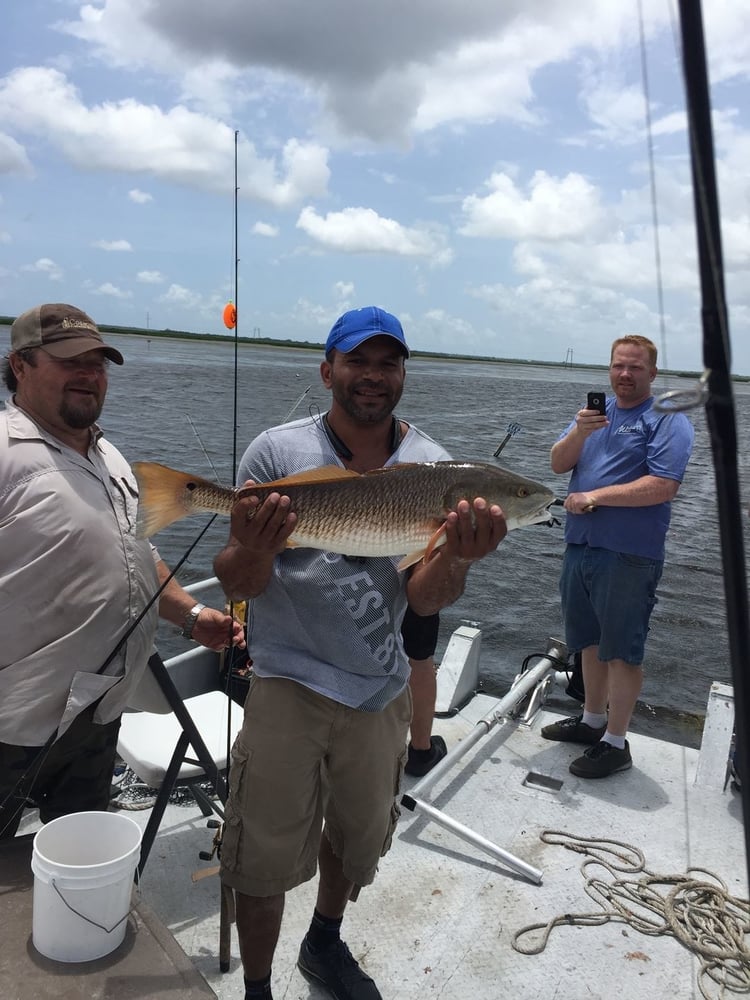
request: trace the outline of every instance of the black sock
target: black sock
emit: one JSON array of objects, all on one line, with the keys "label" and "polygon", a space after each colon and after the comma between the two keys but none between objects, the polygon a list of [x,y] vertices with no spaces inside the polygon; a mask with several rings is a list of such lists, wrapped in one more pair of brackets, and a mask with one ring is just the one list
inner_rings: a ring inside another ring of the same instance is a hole
[{"label": "black sock", "polygon": [[244,976],[245,992],[245,1000],[273,1000],[271,989],[271,976],[269,972],[267,976],[259,980],[250,980]]},{"label": "black sock", "polygon": [[340,928],[344,917],[332,918],[324,916],[315,908],[310,927],[307,933],[307,943],[314,951],[326,950],[337,942],[340,938]]},{"label": "black sock", "polygon": [[425,761],[431,757],[434,752],[434,748],[432,745],[428,748],[424,749],[418,749],[410,744],[409,749],[410,754],[420,760]]}]

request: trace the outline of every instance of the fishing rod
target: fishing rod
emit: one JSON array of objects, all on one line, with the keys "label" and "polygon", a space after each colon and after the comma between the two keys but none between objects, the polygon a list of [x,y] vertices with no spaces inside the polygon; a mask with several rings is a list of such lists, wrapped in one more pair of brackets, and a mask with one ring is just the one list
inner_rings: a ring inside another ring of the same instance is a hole
[{"label": "fishing rod", "polygon": [[284,418],[281,422],[282,424],[287,422],[291,417],[312,387],[311,383],[304,390],[288,412]]},{"label": "fishing rod", "polygon": [[[238,409],[239,387],[239,334],[240,326],[238,277],[239,273],[238,208],[239,185],[238,180],[238,148],[239,130],[234,130],[234,143],[233,236],[233,291],[232,324],[234,331],[233,387],[232,454],[232,484],[236,483],[238,462]],[[230,760],[232,739],[231,702],[232,681],[235,668],[235,652],[231,641],[221,666],[226,665],[224,692],[229,704],[226,731],[226,753],[227,767]],[[240,613],[243,625],[247,628],[247,603],[243,602],[236,610],[242,609]],[[230,601],[227,609],[230,616],[235,618],[235,603]],[[220,830],[216,835],[220,843]],[[227,318],[225,308],[225,324]]]},{"label": "fishing rod", "polygon": [[[720,221],[702,11],[700,0],[679,0],[683,71],[685,80],[701,292],[702,342],[707,394],[705,409],[714,463],[732,681],[734,689],[737,747],[740,777],[750,776],[750,690],[747,673],[750,662],[750,625],[737,458],[737,435],[731,376],[731,354],[725,293]],[[750,796],[746,792],[741,795],[745,835],[746,859],[750,875]]]},{"label": "fishing rod", "polygon": [[234,136],[234,258],[234,306],[235,312],[234,335],[234,372],[233,395],[233,431],[232,464],[233,482],[236,478],[237,466],[238,400],[239,317],[238,286],[239,252],[238,239],[238,141],[239,131],[235,129]]}]

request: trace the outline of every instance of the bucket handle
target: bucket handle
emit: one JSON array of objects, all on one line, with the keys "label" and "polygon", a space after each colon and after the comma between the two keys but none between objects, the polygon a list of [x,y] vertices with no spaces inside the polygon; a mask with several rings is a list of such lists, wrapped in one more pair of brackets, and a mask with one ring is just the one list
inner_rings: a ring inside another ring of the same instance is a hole
[{"label": "bucket handle", "polygon": [[[69,910],[82,919],[108,934],[112,933],[130,916],[133,911],[129,909],[122,918],[109,928],[99,923],[88,916],[75,909],[64,896],[58,887],[54,878],[51,878],[49,883],[63,903]],[[136,869],[136,896],[140,898],[140,888],[139,875]]]}]

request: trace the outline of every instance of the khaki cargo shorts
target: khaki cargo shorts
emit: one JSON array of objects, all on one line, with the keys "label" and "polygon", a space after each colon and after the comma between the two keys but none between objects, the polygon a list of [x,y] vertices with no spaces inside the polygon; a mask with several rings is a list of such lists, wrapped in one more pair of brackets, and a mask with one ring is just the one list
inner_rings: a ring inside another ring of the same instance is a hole
[{"label": "khaki cargo shorts", "polygon": [[263,897],[283,893],[314,877],[323,822],[334,854],[342,860],[344,876],[358,887],[372,883],[381,857],[388,851],[400,811],[396,802],[406,755],[407,734],[411,716],[411,696],[409,686],[381,712],[364,712],[346,707],[289,679],[253,677],[246,701],[244,725],[233,746],[229,783],[230,787],[221,852],[221,876],[224,883],[245,894]]}]

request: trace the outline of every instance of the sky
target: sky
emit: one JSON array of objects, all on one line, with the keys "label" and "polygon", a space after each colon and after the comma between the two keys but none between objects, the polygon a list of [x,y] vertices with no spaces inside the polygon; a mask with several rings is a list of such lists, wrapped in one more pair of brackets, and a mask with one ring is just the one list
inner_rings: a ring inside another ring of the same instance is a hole
[{"label": "sky", "polygon": [[[607,363],[612,339],[631,332],[650,336],[658,346],[660,367],[702,371],[700,301],[693,202],[674,0],[643,0],[642,30],[634,0],[212,0],[105,0],[83,5],[65,0],[8,0],[0,14],[0,314],[13,316],[42,301],[70,301],[104,324],[219,334],[225,302],[236,299],[239,336],[322,342],[338,314],[371,303],[398,314],[413,349],[552,362]],[[745,0],[704,0],[733,372],[750,375],[750,4]]]}]

